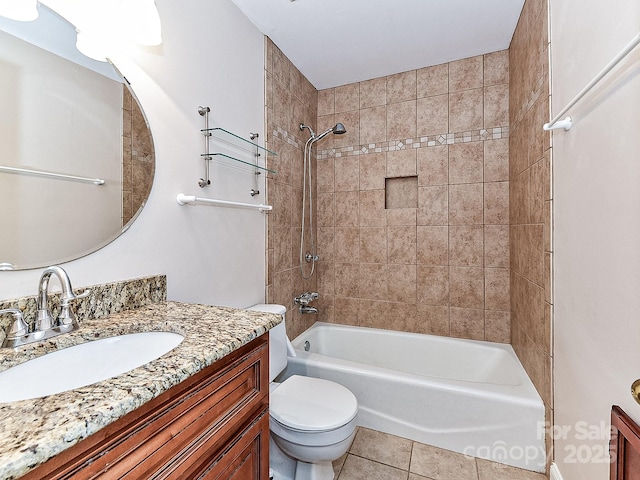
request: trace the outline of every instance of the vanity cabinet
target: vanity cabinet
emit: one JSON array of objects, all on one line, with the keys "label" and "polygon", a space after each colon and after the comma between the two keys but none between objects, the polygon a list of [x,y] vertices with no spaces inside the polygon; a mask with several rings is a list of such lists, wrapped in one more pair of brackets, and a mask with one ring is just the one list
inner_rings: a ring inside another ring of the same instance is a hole
[{"label": "vanity cabinet", "polygon": [[269,418],[268,413],[268,333],[264,335],[235,351],[130,413],[44,463],[21,478],[26,480],[61,479],[228,479],[268,479]]}]

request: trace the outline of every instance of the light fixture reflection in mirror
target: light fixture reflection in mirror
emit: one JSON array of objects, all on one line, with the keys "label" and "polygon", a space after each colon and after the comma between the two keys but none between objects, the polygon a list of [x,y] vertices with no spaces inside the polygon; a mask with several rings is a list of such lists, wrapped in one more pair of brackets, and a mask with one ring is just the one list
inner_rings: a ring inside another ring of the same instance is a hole
[{"label": "light fixture reflection in mirror", "polygon": [[19,21],[33,21],[38,17],[37,2],[36,0],[0,0],[0,16]]},{"label": "light fixture reflection in mirror", "polygon": [[[0,172],[0,215],[6,227],[0,230],[0,270],[38,268],[71,260],[93,252],[118,237],[131,224],[143,207],[151,189],[155,169],[152,138],[145,118],[125,79],[108,63],[90,60],[75,49],[76,33],[72,26],[43,5],[39,5],[40,16],[35,22],[18,22],[0,18],[0,104],[7,107],[0,109],[0,165],[84,177],[105,179],[104,185],[98,186],[68,179]],[[34,29],[37,46],[11,31],[17,24],[25,30]],[[55,45],[56,55],[44,49],[43,38],[67,46]]]},{"label": "light fixture reflection in mirror", "polygon": [[117,52],[134,43],[150,46],[160,45],[162,41],[160,17],[154,0],[92,0],[91,2],[74,0],[42,0],[42,2],[54,10],[71,23],[78,30],[77,49],[91,58],[102,61],[113,56]]}]

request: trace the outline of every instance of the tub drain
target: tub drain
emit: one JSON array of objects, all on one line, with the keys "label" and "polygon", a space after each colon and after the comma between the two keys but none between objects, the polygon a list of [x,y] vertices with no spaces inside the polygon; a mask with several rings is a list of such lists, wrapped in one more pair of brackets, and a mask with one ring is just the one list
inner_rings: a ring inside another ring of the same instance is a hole
[{"label": "tub drain", "polygon": [[310,343],[309,341],[305,341],[304,345],[304,349],[307,353],[310,349]]}]

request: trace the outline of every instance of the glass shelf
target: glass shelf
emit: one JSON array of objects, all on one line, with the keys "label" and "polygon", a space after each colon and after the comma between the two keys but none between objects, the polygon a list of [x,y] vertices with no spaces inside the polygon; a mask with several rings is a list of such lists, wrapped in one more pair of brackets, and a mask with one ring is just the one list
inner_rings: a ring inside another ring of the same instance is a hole
[{"label": "glass shelf", "polygon": [[[246,139],[227,130],[220,127],[215,128],[201,129],[201,133],[207,133],[222,132],[243,142],[248,145],[242,145],[245,147],[249,147],[256,148],[260,151],[266,152],[268,154],[272,155],[277,156],[277,153],[259,145],[250,140]],[[233,158],[232,156],[228,158]]]},{"label": "glass shelf", "polygon": [[206,157],[221,156],[241,163],[273,174],[277,174],[277,171],[263,167],[247,161],[241,160],[232,156],[222,153],[212,153],[208,154],[200,154],[206,161]]}]

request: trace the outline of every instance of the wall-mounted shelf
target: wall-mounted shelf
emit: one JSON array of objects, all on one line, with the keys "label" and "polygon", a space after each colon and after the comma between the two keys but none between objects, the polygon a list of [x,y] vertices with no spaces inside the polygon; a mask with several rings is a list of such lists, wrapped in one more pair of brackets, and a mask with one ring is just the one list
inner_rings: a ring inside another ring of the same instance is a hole
[{"label": "wall-mounted shelf", "polygon": [[200,131],[204,133],[208,132],[212,134],[216,132],[220,132],[229,136],[242,142],[240,145],[249,149],[257,148],[259,152],[264,152],[269,155],[277,156],[277,153],[264,147],[263,147],[248,139],[246,139],[227,130],[223,128],[219,127],[204,129]]},{"label": "wall-mounted shelf", "polygon": [[208,156],[210,157],[215,156],[219,156],[227,158],[243,164],[248,165],[254,168],[274,174],[277,174],[277,171],[266,168],[237,158],[223,153],[211,153],[207,154],[201,154],[201,157],[205,158]]},{"label": "wall-mounted shelf", "polygon": [[[204,117],[204,128],[200,130],[205,139],[205,152],[201,156],[205,162],[205,177],[198,180],[198,185],[203,188],[211,184],[210,175],[210,162],[214,156],[217,156],[232,160],[238,163],[251,166],[255,175],[254,186],[249,192],[252,197],[260,194],[257,177],[264,171],[273,174],[278,174],[275,170],[270,169],[266,167],[266,159],[268,155],[277,156],[277,153],[258,144],[259,133],[250,133],[250,140],[221,127],[209,128],[208,116],[210,112],[210,107],[198,107],[198,113]],[[215,141],[227,143],[236,150],[243,150],[250,153],[253,157],[253,162],[239,158],[228,153],[210,151],[210,139],[215,135]],[[259,165],[260,158],[264,155],[265,159],[264,166]]]}]

